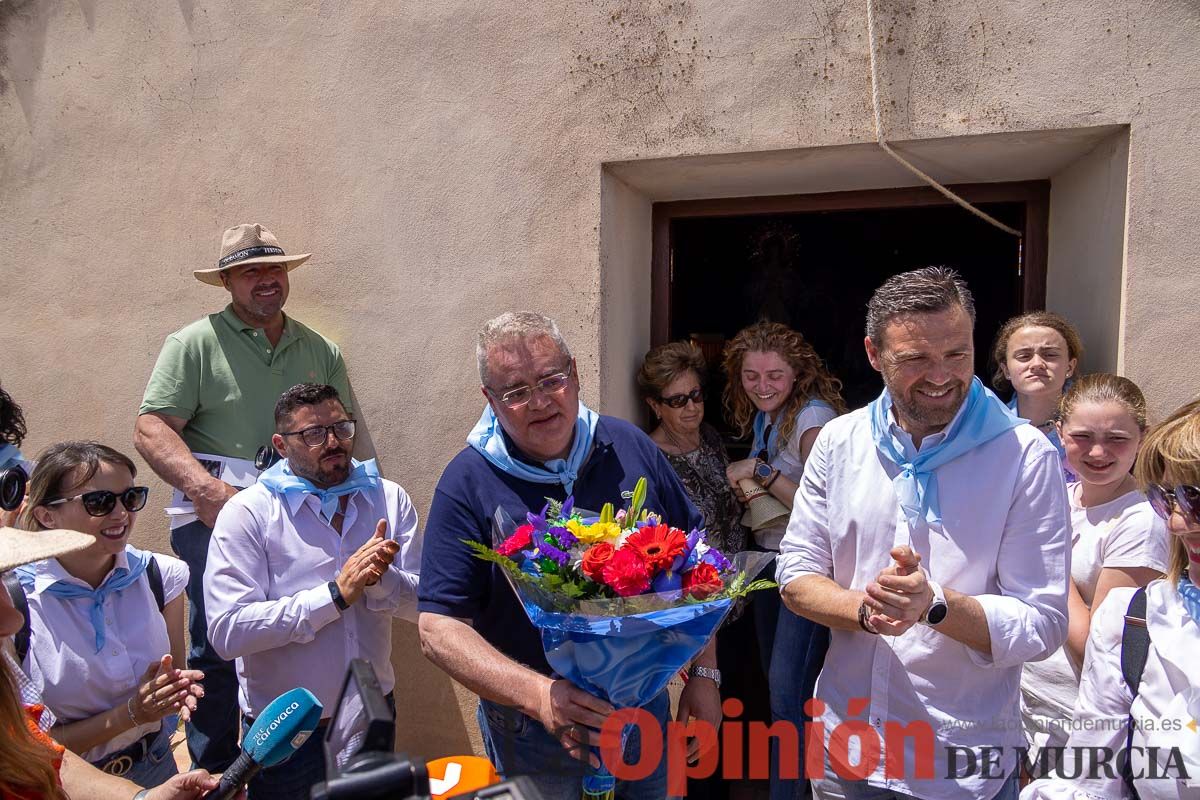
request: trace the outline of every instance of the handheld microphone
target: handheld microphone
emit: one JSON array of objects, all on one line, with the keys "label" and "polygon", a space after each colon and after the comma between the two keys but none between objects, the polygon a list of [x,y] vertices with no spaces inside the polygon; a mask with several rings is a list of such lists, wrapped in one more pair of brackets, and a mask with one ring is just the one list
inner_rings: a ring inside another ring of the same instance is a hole
[{"label": "handheld microphone", "polygon": [[319,725],[323,707],[308,689],[298,688],[289,691],[274,700],[262,711],[243,737],[242,750],[235,762],[224,773],[217,789],[205,796],[206,800],[231,800],[261,769],[282,763],[301,747]]}]

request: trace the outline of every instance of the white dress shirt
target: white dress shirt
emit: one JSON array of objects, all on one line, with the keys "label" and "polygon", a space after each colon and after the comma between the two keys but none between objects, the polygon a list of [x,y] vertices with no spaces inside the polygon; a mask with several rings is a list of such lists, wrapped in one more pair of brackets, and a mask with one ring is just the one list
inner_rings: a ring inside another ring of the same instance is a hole
[{"label": "white dress shirt", "polygon": [[[974,596],[984,609],[990,635],[990,657],[921,624],[896,637],[873,635],[861,630],[833,630],[824,669],[817,682],[816,695],[827,705],[823,717],[826,740],[844,720],[865,720],[879,734],[885,756],[887,729],[912,723],[934,734],[933,779],[914,779],[914,736],[904,737],[904,773],[887,775],[882,762],[866,780],[872,785],[937,800],[993,797],[1016,765],[1015,748],[1023,743],[1017,699],[1022,662],[1044,658],[1064,642],[1067,629],[1068,513],[1059,454],[1039,431],[1024,424],[986,442],[935,470],[942,523],[909,525],[891,484],[900,469],[878,452],[872,436],[869,410],[864,408],[830,421],[817,437],[796,495],[776,574],[781,586],[806,573],[827,576],[844,588],[861,591],[891,564],[890,549],[907,544],[921,556],[921,567],[945,588]],[[948,746],[977,749],[984,746],[1004,747],[997,777],[946,778]],[[962,411],[943,432],[922,439],[923,450],[954,434]],[[917,451],[908,435],[893,423],[891,431],[911,459]]]},{"label": "white dress shirt", "polygon": [[[1173,583],[1158,579],[1147,586],[1147,626],[1150,636],[1150,647],[1136,700],[1124,680],[1121,665],[1124,616],[1135,590],[1132,586],[1112,589],[1094,614],[1065,761],[1073,774],[1076,752],[1081,756],[1082,776],[1075,780],[1051,779],[1033,782],[1021,793],[1022,800],[1118,800],[1130,797],[1113,761],[1109,762],[1115,777],[1109,780],[1103,770],[1089,769],[1095,748],[1107,748],[1114,753],[1124,749],[1129,713],[1139,722],[1133,737],[1135,785],[1142,800],[1200,799],[1200,734],[1190,728],[1200,716],[1200,679],[1195,675],[1200,648],[1200,629],[1186,610]],[[1190,781],[1179,780],[1178,766],[1167,769],[1169,748],[1177,747]],[[1156,748],[1158,768],[1153,768],[1145,761],[1151,747]],[[1096,779],[1085,777],[1094,771]]]},{"label": "white dress shirt", "polygon": [[[1144,494],[1136,489],[1106,503],[1084,508],[1078,499],[1082,484],[1073,483],[1068,486],[1072,528],[1071,575],[1085,604],[1091,609],[1102,568],[1149,568],[1165,574],[1168,565],[1166,524],[1152,509]],[[1071,730],[1072,711],[1077,699],[1079,668],[1068,659],[1065,649],[1061,648],[1046,660],[1025,665],[1021,685],[1022,716],[1032,760],[1042,747],[1060,747],[1065,745]]]},{"label": "white dress shirt", "polygon": [[[34,564],[34,588],[27,593],[31,626],[31,643],[24,667],[45,706],[51,708],[61,724],[82,720],[120,706],[123,715],[127,700],[150,665],[172,652],[165,621],[145,575],[134,584],[109,596],[104,606],[105,644],[98,654],[95,649],[95,631],[90,620],[90,599],[66,599],[43,592],[58,580],[91,589],[85,582],[70,575],[55,558]],[[188,565],[176,558],[153,553],[162,576],[164,601],[168,603],[183,594],[189,575]],[[162,726],[159,720],[130,729],[80,755],[89,762],[98,760],[129,745]],[[113,569],[129,567],[125,551],[117,554]]]},{"label": "white dress shirt", "polygon": [[[396,679],[391,664],[391,616],[400,616],[415,622],[420,553],[416,511],[403,488],[382,478],[378,489],[356,492],[347,503],[341,535],[321,516],[319,499],[312,494],[277,495],[260,483],[239,492],[221,509],[210,542],[204,584],[209,640],[221,658],[236,659],[241,709],[252,718],[280,694],[298,687],[308,688],[324,706],[323,717],[332,716],[349,662],[356,657],[371,661],[384,692],[391,692]],[[335,579],[348,559],[373,535],[379,519],[386,519],[388,535],[400,545],[399,553],[383,578],[344,612],[336,607],[327,583]]]}]

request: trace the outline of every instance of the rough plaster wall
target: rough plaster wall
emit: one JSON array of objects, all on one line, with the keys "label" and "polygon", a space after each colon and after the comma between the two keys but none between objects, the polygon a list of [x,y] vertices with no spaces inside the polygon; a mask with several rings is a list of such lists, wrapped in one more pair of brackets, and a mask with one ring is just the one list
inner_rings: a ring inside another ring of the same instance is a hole
[{"label": "rough plaster wall", "polygon": [[[479,410],[471,340],[479,321],[510,307],[534,307],[558,317],[578,356],[587,400],[599,397],[603,284],[600,278],[600,164],[607,161],[837,144],[871,140],[863,2],[570,0],[563,3],[272,2],[0,0],[0,267],[7,319],[0,331],[0,380],[28,410],[30,451],[67,436],[97,437],[128,450],[134,411],[163,335],[224,303],[221,291],[194,282],[189,270],[214,260],[220,229],[237,221],[261,221],[289,248],[317,254],[294,278],[288,310],[343,344],[361,407],[388,474],[406,485],[424,511],[441,467],[458,448]],[[1178,346],[1179,331],[1195,331],[1194,266],[1200,253],[1194,194],[1200,171],[1194,152],[1200,91],[1200,10],[1187,0],[1138,5],[1116,0],[1019,0],[990,7],[966,0],[881,0],[884,125],[897,140],[1123,122],[1131,125],[1124,363],[1160,412],[1192,395],[1200,352]],[[469,726],[452,713],[448,684],[420,661],[410,631],[396,646],[410,729],[400,744],[431,756],[464,748]],[[155,513],[144,512],[138,541],[165,548],[165,524]],[[605,364],[625,380],[629,364]],[[167,493],[155,482],[154,504]]]}]

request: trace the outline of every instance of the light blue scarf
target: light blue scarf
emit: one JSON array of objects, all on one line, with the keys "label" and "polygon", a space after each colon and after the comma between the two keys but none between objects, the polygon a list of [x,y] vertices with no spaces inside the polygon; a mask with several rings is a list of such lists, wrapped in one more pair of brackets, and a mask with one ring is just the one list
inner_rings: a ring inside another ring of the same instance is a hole
[{"label": "light blue scarf", "polygon": [[[111,593],[122,591],[132,585],[145,573],[151,554],[126,545],[125,551],[129,567],[116,567],[99,587],[94,589],[63,581],[57,581],[42,591],[46,594],[67,600],[78,599],[91,599],[89,618],[95,633],[95,644],[97,654],[102,650],[106,641],[104,606]],[[16,568],[16,572],[23,587],[28,591],[33,587],[35,572],[34,564]]]},{"label": "light blue scarf", "polygon": [[935,470],[980,445],[1027,422],[1013,415],[1001,400],[983,386],[977,376],[972,382],[954,431],[937,445],[922,450],[909,462],[902,446],[890,432],[892,400],[887,389],[869,405],[873,436],[877,448],[883,456],[902,469],[892,482],[902,508],[911,525],[918,523],[923,516],[930,523],[941,522]]},{"label": "light blue scarf", "polygon": [[1187,611],[1192,620],[1200,625],[1200,589],[1193,584],[1187,575],[1182,575],[1179,581],[1178,588],[1179,593]]},{"label": "light blue scarf", "polygon": [[0,469],[4,469],[21,463],[24,459],[20,451],[15,445],[9,444],[0,445]]},{"label": "light blue scarf", "polygon": [[[1065,459],[1065,449],[1060,439],[1056,425],[1052,425],[1046,430],[1039,429],[1056,449],[1059,452],[1060,458]],[[1015,393],[1006,406],[1014,413],[1019,416],[1018,407],[1018,399]],[[1066,468],[1065,461],[1064,468]]]},{"label": "light blue scarf", "polygon": [[278,462],[260,475],[258,481],[274,493],[282,497],[290,494],[313,494],[319,499],[322,514],[331,521],[337,510],[340,497],[346,495],[352,495],[362,490],[379,488],[381,479],[375,458],[362,462],[351,459],[352,469],[346,480],[334,486],[323,489],[316,486],[310,481],[293,473],[286,458]]},{"label": "light blue scarf", "polygon": [[[754,419],[753,426],[754,439],[750,456],[756,459],[765,447],[768,454],[767,462],[773,461],[779,452],[778,442],[779,430],[779,425],[772,425],[769,441],[764,441],[764,435],[769,422],[766,412],[758,411]],[[810,399],[797,411],[797,416],[810,407],[824,407],[832,410],[832,406],[820,399],[815,397]]]},{"label": "light blue scarf", "polygon": [[498,468],[513,476],[533,483],[562,484],[568,496],[572,493],[574,484],[590,452],[599,415],[579,402],[579,411],[575,426],[573,442],[567,459],[555,459],[545,462],[544,467],[539,467],[517,460],[510,455],[497,418],[490,405],[486,406],[479,420],[467,438],[467,444]]}]

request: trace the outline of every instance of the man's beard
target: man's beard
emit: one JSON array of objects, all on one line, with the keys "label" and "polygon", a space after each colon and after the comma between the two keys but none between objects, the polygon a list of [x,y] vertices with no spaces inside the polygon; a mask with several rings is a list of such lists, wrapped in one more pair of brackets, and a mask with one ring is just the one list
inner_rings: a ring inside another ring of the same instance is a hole
[{"label": "man's beard", "polygon": [[[344,482],[349,476],[351,469],[349,453],[339,450],[324,450],[311,465],[292,462],[289,462],[294,474],[322,487],[330,487]],[[325,466],[322,462],[326,455],[330,455],[335,452],[346,454],[345,463],[335,466]]]},{"label": "man's beard", "polygon": [[959,400],[952,407],[924,405],[918,397],[916,390],[924,385],[918,384],[910,387],[908,396],[904,395],[896,389],[885,379],[886,384],[898,417],[903,419],[907,419],[927,428],[940,428],[949,424],[958,412],[966,398],[966,385],[960,382],[955,382],[950,391],[957,394]]}]

